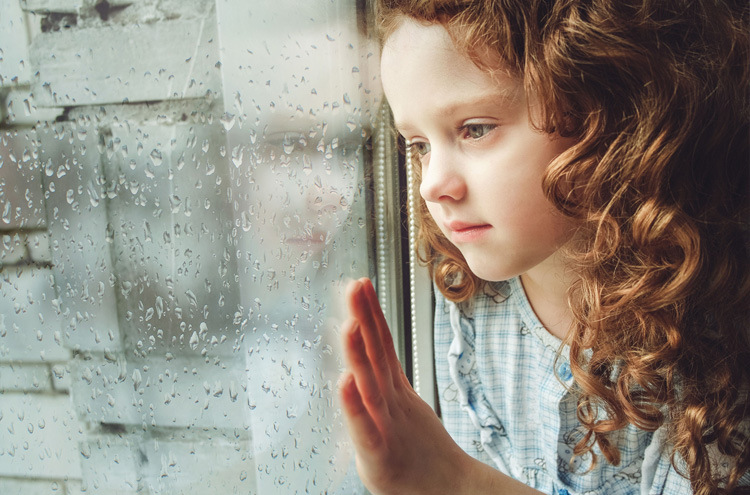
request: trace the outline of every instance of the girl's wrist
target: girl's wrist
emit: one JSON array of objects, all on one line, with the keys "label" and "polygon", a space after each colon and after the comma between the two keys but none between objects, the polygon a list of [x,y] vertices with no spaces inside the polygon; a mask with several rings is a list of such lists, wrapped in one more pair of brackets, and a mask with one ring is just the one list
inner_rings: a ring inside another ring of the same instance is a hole
[{"label": "girl's wrist", "polygon": [[467,474],[460,477],[461,481],[461,485],[455,493],[459,493],[462,495],[503,495],[507,494],[522,495],[540,495],[540,492],[506,475],[493,467],[486,464],[471,457],[467,454],[462,461],[462,472]]}]

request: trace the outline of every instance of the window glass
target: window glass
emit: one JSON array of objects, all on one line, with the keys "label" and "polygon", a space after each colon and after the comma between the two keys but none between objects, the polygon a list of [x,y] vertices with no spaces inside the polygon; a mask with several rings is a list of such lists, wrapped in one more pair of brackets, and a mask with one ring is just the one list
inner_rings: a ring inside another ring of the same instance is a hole
[{"label": "window glass", "polygon": [[373,169],[374,150],[383,149],[378,167],[390,166],[391,140],[382,132],[376,46],[362,2],[321,0],[293,1],[190,0],[96,1],[0,0],[0,235],[0,493],[129,494],[216,493],[361,493],[337,402],[336,381],[343,365],[338,342],[343,287],[350,278],[380,274],[373,259],[388,263],[390,253],[375,253],[374,232],[399,206],[393,205],[373,220]]}]

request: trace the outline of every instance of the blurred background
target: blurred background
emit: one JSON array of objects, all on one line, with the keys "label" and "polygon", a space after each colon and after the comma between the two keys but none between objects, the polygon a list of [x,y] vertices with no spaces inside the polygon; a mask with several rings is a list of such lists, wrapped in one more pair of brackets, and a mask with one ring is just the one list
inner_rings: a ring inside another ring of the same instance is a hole
[{"label": "blurred background", "polygon": [[343,365],[338,344],[342,293],[349,278],[373,276],[394,329],[400,328],[400,200],[385,193],[395,185],[396,158],[378,81],[378,50],[367,3],[354,0],[0,0],[0,459],[0,494],[364,494],[352,466],[352,456],[337,403],[336,382]]}]

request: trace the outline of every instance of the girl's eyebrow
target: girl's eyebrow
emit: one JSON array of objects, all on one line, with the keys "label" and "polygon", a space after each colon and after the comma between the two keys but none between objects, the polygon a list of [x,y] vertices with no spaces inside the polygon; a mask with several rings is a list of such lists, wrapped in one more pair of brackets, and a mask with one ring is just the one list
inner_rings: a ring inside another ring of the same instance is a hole
[{"label": "girl's eyebrow", "polygon": [[[515,103],[518,99],[518,95],[519,91],[507,89],[509,90],[498,90],[469,98],[458,99],[441,106],[437,104],[432,110],[435,114],[444,115],[452,115],[466,108],[489,107],[495,109]],[[407,122],[397,120],[393,122],[395,127],[402,135],[406,131],[412,130],[413,126]]]}]

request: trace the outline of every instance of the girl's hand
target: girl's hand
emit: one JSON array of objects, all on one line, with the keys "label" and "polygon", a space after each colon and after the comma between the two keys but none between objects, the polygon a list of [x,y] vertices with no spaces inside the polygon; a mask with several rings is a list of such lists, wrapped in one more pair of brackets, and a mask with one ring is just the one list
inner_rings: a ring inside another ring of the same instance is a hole
[{"label": "girl's hand", "polygon": [[348,286],[347,298],[351,316],[343,328],[343,341],[348,370],[341,378],[340,389],[347,426],[355,447],[357,468],[361,479],[373,494],[457,494],[467,487],[466,477],[470,476],[467,464],[478,463],[461,450],[449,435],[432,409],[414,391],[402,370],[396,355],[392,338],[371,283],[368,279],[361,279]]}]

